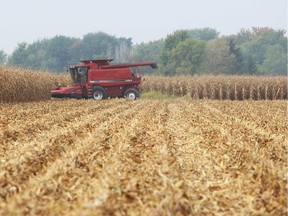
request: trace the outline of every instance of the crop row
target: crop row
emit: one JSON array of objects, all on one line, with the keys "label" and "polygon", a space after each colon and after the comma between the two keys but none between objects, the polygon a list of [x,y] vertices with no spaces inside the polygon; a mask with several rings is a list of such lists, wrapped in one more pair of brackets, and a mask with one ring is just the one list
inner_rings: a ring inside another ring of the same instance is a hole
[{"label": "crop row", "polygon": [[71,81],[68,75],[60,75],[49,73],[13,68],[8,67],[0,66],[0,103],[15,102],[20,102],[35,101],[46,100],[51,98],[51,88],[60,84],[65,84]]},{"label": "crop row", "polygon": [[194,99],[205,99],[228,100],[268,100],[287,99],[287,77],[267,77],[245,76],[184,76],[174,77],[152,76],[147,76],[142,85],[142,91],[155,91],[177,96],[188,96]]},{"label": "crop row", "polygon": [[[155,91],[177,96],[188,96],[194,99],[230,100],[280,100],[287,99],[287,77],[270,77],[242,76],[206,76],[182,76],[174,77],[152,76],[147,76],[141,85],[142,91]],[[21,102],[46,100],[51,98],[51,87],[59,85],[66,85],[72,82],[68,75],[61,75],[42,72],[38,72],[27,70],[0,66],[0,103],[11,102]]]},{"label": "crop row", "polygon": [[110,99],[105,101],[79,100],[52,100],[30,103],[0,104],[0,215],[212,215],[287,215],[287,175],[286,105],[286,101],[244,101],[188,100],[179,99],[171,100],[147,100],[127,101],[123,99]]}]

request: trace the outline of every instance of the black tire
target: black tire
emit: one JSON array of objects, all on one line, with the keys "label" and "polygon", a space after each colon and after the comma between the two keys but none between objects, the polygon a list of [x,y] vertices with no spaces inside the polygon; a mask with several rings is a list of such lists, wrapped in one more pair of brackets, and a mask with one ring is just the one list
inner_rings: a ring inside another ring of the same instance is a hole
[{"label": "black tire", "polygon": [[93,89],[92,94],[92,98],[95,100],[100,100],[105,99],[107,98],[107,94],[105,89],[103,87],[99,86],[95,86],[91,89]]},{"label": "black tire", "polygon": [[127,89],[124,93],[124,98],[128,99],[129,100],[135,100],[140,97],[140,92],[138,90],[134,89]]}]

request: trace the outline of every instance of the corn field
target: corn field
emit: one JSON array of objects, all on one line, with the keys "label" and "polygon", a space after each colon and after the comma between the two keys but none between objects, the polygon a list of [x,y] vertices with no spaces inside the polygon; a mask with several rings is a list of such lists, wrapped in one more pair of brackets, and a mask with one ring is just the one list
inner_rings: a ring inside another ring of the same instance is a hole
[{"label": "corn field", "polygon": [[51,100],[29,103],[0,103],[0,215],[219,215],[287,215],[287,149],[286,101],[247,101],[187,100],[181,99],[159,100],[144,99],[133,101],[122,99],[112,99],[96,102],[92,100]]},{"label": "corn field", "polygon": [[203,76],[191,76],[173,77],[151,76],[144,77],[146,78],[142,85],[142,91],[156,91],[177,96],[188,96],[194,99],[230,100],[280,100],[287,99],[287,77],[267,77],[245,76],[210,76],[207,75]]},{"label": "corn field", "polygon": [[[100,101],[67,99],[50,99],[50,91],[53,86],[70,84],[71,80],[67,75],[56,75],[4,67],[0,68],[0,215],[215,215],[287,215],[287,126],[286,121],[287,101],[287,86],[285,77],[237,77],[233,76],[217,77],[208,76],[198,77],[164,77],[148,76],[142,85],[142,91],[157,91],[182,97],[164,100],[154,99],[142,99],[134,101],[128,101],[124,99],[111,99]],[[192,100],[194,99],[213,99],[211,100]]]},{"label": "corn field", "polygon": [[[287,77],[267,77],[245,76],[184,76],[174,77],[152,76],[146,76],[141,86],[142,92],[155,91],[176,96],[187,96],[193,99],[231,100],[280,100],[287,99]],[[64,86],[69,85],[72,81],[69,75],[60,75],[44,72],[40,72],[0,66],[0,102],[22,102],[46,100],[51,98],[51,87],[60,85]]]},{"label": "corn field", "polygon": [[65,75],[58,75],[50,73],[40,72],[36,72],[34,71],[0,66],[0,103],[9,102],[22,102],[33,101],[46,100],[51,98],[51,88],[60,84],[67,84],[71,82],[69,76]]}]

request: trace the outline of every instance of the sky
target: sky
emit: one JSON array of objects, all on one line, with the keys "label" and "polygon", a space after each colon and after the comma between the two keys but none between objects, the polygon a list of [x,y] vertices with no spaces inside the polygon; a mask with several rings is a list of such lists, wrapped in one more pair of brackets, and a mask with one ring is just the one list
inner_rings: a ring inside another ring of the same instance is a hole
[{"label": "sky", "polygon": [[287,0],[109,0],[107,1],[91,0],[12,0],[6,1],[2,0],[0,8],[0,49],[10,55],[20,42],[26,42],[30,44],[38,40],[49,38],[59,35],[81,38],[88,33],[97,32],[101,31],[117,37],[121,37],[132,38],[133,44],[161,39],[179,29],[190,29],[210,27],[217,30],[222,35],[237,34],[242,28],[247,29],[254,27],[271,27],[276,30],[283,29],[287,29]]}]

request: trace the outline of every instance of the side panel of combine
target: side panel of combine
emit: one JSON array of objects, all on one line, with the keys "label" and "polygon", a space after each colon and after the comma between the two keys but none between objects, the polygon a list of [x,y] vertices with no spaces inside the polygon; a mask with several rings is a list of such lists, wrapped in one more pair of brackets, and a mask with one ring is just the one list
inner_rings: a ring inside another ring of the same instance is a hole
[{"label": "side panel of combine", "polygon": [[90,82],[93,83],[101,83],[114,82],[114,83],[126,81],[126,82],[131,81],[131,71],[128,69],[100,69],[98,70],[92,70],[92,73]]}]

